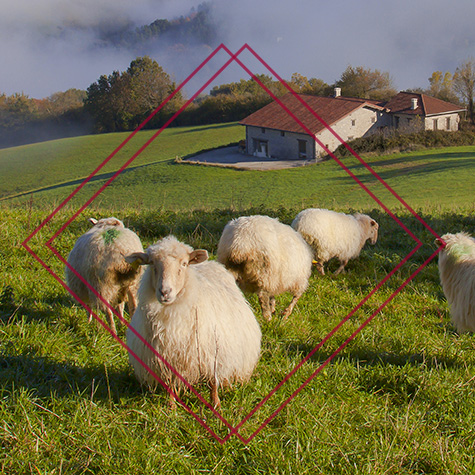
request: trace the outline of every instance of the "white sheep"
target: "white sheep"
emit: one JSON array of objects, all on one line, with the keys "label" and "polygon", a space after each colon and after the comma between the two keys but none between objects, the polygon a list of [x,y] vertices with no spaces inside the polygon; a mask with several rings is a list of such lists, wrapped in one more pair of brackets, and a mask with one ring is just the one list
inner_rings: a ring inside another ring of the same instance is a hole
[{"label": "white sheep", "polygon": [[89,221],[94,225],[91,229],[79,237],[68,257],[67,261],[69,265],[65,267],[66,282],[70,289],[85,303],[90,306],[89,323],[92,318],[92,309],[99,309],[105,312],[109,318],[111,329],[116,332],[113,314],[109,307],[74,273],[70,266],[85,279],[110,306],[117,309],[119,315],[123,318],[124,305],[127,297],[130,315],[135,311],[136,303],[136,294],[142,269],[132,266],[125,261],[125,256],[135,252],[144,251],[139,236],[125,226],[119,219],[111,217],[98,220],[91,217]]},{"label": "white sheep", "polygon": [[[249,381],[260,355],[261,331],[253,312],[231,275],[222,265],[214,261],[205,262],[209,254],[204,250],[195,250],[172,236],[168,236],[148,248],[145,253],[134,253],[126,258],[129,263],[147,265],[138,293],[138,305],[127,331],[127,344],[130,350],[177,394],[184,385],[180,378],[147,347],[136,332],[153,348],[192,386],[202,380],[211,385],[211,404],[217,408],[221,407],[217,387],[235,382]],[[139,381],[151,387],[157,386],[156,378],[129,352],[129,360]],[[170,403],[174,406],[174,400],[171,396]]]},{"label": "white sheep", "polygon": [[475,331],[475,239],[471,237],[466,233],[461,232],[454,234],[446,234],[440,238],[447,244],[439,254],[439,271],[442,287],[445,295],[450,306],[451,320],[458,332]]},{"label": "white sheep", "polygon": [[293,293],[293,299],[283,313],[284,320],[290,315],[299,299],[307,288],[312,266],[312,251],[300,235],[289,226],[267,216],[254,215],[246,217],[240,217],[227,223],[224,229],[217,248],[217,260],[222,263],[233,273],[238,284],[244,292],[257,293],[264,318],[270,321],[275,310],[275,296],[285,292]]},{"label": "white sheep", "polygon": [[349,215],[325,209],[308,208],[300,212],[293,221],[291,226],[302,235],[305,240],[314,250],[316,267],[321,274],[325,275],[324,264],[335,257],[339,260],[340,265],[335,274],[342,272],[350,259],[356,258],[367,241],[374,245],[378,237],[378,225],[376,221],[367,215],[357,213],[353,215]]}]

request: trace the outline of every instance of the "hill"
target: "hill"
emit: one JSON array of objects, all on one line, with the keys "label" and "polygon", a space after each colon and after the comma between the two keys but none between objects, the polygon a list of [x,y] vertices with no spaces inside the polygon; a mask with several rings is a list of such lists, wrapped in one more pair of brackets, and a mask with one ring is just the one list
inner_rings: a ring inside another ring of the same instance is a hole
[{"label": "hill", "polygon": [[[364,248],[360,257],[349,263],[345,274],[322,276],[313,271],[308,289],[286,323],[276,315],[270,323],[262,320],[256,295],[247,296],[263,331],[261,358],[249,383],[221,389],[222,416],[239,431],[240,440],[190,392],[183,394],[183,401],[196,418],[180,406],[175,412],[167,408],[168,395],[164,390],[150,391],[137,385],[121,342],[125,339],[125,326],[118,327],[118,339],[87,321],[87,313],[49,273],[20,244],[77,185],[71,182],[82,179],[125,139],[125,135],[113,134],[50,142],[0,152],[0,168],[9,170],[0,176],[0,190],[7,190],[0,205],[1,224],[0,255],[0,411],[2,415],[0,473],[108,473],[123,474],[166,473],[316,473],[399,473],[473,473],[473,449],[475,353],[472,334],[458,335],[452,330],[449,311],[439,283],[436,260],[432,261],[405,286],[409,277],[435,252],[434,236],[391,195],[361,162],[345,158],[343,164],[390,207],[397,210],[397,217],[425,243],[407,263],[402,260],[414,249],[414,240],[333,161],[298,169],[265,172],[232,170],[175,163],[174,155],[226,144],[242,134],[244,129],[232,124],[221,127],[167,129],[133,164],[136,168],[121,175],[53,243],[60,254],[66,257],[78,236],[88,228],[87,217],[114,214],[136,231],[145,246],[170,233],[196,248],[206,248],[213,254],[226,221],[243,214],[268,214],[288,224],[304,206],[326,206],[343,210],[367,210],[381,227],[377,245]],[[438,149],[368,158],[368,164],[419,212],[422,218],[437,232],[473,231],[475,224],[473,185],[475,178],[475,146]],[[100,177],[59,214],[55,215],[29,244],[59,280],[64,274],[64,265],[43,244],[106,178]],[[142,132],[100,172],[110,174],[153,134]],[[12,198],[13,193],[41,185],[54,188]],[[289,294],[277,297],[277,313],[289,302]],[[198,383],[196,389],[207,398],[207,385]],[[220,444],[198,420],[203,422],[224,444]],[[389,275],[377,292],[371,291]],[[292,370],[293,376],[276,388]],[[267,402],[252,412],[269,395]]]},{"label": "hill", "polygon": [[[301,207],[310,206],[372,209],[376,202],[333,160],[301,168],[269,171],[243,171],[176,163],[174,159],[195,154],[202,150],[223,146],[244,139],[244,129],[234,123],[211,126],[168,128],[133,161],[123,174],[113,181],[98,198],[97,203],[112,208],[129,205],[131,199],[145,209],[160,207],[173,210],[260,207]],[[128,133],[119,133],[72,138],[0,150],[0,199],[11,201],[15,195],[20,201],[61,202],[128,137]],[[450,209],[454,206],[473,207],[473,184],[475,180],[475,146],[422,150],[409,153],[367,157],[367,164],[390,186],[413,207],[423,207],[430,204]],[[94,193],[145,143],[153,136],[154,131],[142,131],[117,153],[76,196],[75,202],[79,203]],[[352,157],[343,159],[343,163],[379,199],[388,206],[398,208],[401,204],[390,190],[386,189],[365,165]]]}]

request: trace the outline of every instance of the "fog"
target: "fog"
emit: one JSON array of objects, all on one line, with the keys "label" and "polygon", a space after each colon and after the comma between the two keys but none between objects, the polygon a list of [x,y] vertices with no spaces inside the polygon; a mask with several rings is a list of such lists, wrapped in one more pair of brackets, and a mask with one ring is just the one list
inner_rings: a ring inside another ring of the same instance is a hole
[{"label": "fog", "polygon": [[[215,0],[212,7],[213,19],[217,26],[218,40],[234,51],[247,42],[281,77],[288,78],[295,72],[322,79],[330,84],[337,80],[348,65],[361,66],[389,72],[397,89],[427,87],[430,75],[437,70],[453,72],[462,61],[475,55],[475,30],[472,25],[475,14],[475,2],[471,0],[429,0],[386,2],[379,0],[335,0],[331,2],[312,0],[261,0]],[[170,19],[187,13],[202,2],[189,0],[81,0],[45,0],[41,1],[25,0],[4,6],[0,20],[0,93],[23,92],[31,97],[41,98],[72,87],[85,89],[103,74],[126,69],[137,52],[102,45],[99,31],[128,25],[139,26],[149,24],[160,17]],[[180,82],[211,52],[215,45],[184,48],[165,43],[146,51],[139,52],[151,56]],[[215,84],[249,77],[235,64],[224,73]],[[248,55],[242,55],[255,73],[266,71]],[[204,72],[209,74],[227,59],[223,53]]]},{"label": "fog", "polygon": [[23,92],[31,97],[40,98],[47,97],[53,93],[71,88],[85,89],[103,74],[109,74],[114,70],[125,70],[135,56],[134,52],[101,45],[100,31],[113,30],[130,25],[134,27],[149,24],[159,18],[172,18],[189,13],[191,8],[200,4],[200,1],[182,0],[175,2],[164,0],[84,0],[43,0],[39,3],[35,0],[21,0],[17,2],[8,2],[8,7],[3,7],[0,17],[0,92],[8,94]]}]

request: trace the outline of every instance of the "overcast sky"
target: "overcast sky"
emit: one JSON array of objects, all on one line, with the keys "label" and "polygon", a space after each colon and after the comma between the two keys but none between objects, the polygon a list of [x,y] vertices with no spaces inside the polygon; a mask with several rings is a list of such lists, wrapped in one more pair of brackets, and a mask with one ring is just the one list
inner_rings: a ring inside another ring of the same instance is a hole
[{"label": "overcast sky", "polygon": [[[398,90],[427,86],[430,75],[437,70],[453,72],[461,62],[475,56],[475,0],[400,0],[396,1],[372,0],[215,0],[214,13],[220,28],[220,40],[234,51],[247,42],[282,77],[289,78],[293,72],[322,79],[330,84],[337,80],[348,65],[365,67],[389,72]],[[2,2],[0,18],[0,93],[23,92],[31,97],[41,98],[72,87],[84,90],[102,74],[109,74],[114,70],[125,70],[134,57],[132,53],[115,49],[91,48],[98,41],[93,29],[99,25],[133,24],[138,25],[148,24],[157,19],[184,15],[203,1],[182,0],[18,0],[14,2]],[[188,54],[157,50],[148,53],[179,81],[185,78],[210,52],[202,48]],[[218,82],[248,78],[244,72],[234,66]]]}]

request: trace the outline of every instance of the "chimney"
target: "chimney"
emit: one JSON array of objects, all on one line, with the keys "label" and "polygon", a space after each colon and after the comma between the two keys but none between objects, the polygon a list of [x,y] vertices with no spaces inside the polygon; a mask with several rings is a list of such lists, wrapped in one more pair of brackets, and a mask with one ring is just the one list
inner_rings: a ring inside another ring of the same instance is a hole
[{"label": "chimney", "polygon": [[418,99],[416,98],[411,98],[411,109],[413,110],[417,109],[418,105]]},{"label": "chimney", "polygon": [[341,95],[341,88],[339,87],[335,87],[334,90],[334,95],[335,99],[336,97],[340,97]]}]

